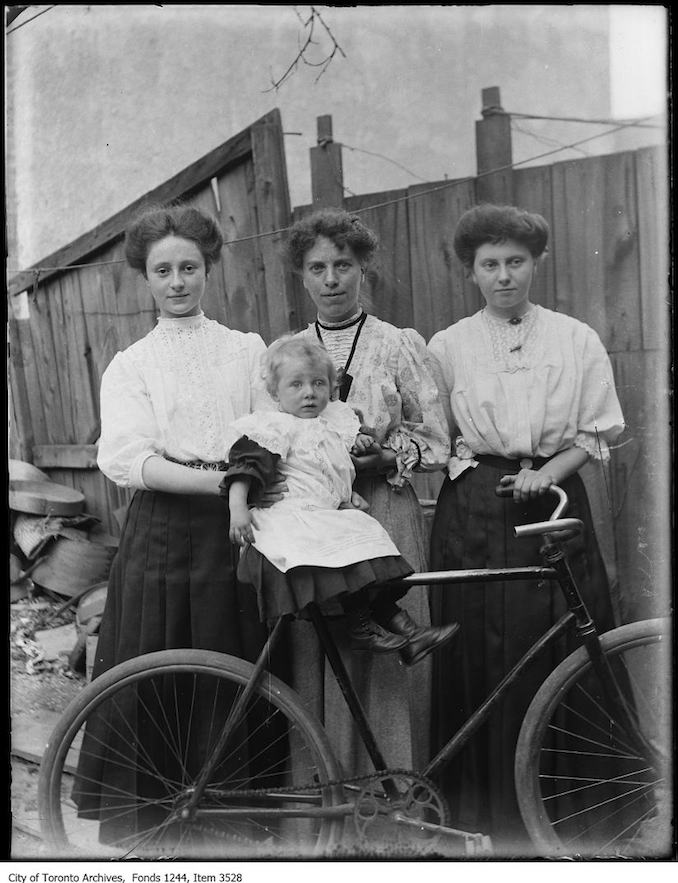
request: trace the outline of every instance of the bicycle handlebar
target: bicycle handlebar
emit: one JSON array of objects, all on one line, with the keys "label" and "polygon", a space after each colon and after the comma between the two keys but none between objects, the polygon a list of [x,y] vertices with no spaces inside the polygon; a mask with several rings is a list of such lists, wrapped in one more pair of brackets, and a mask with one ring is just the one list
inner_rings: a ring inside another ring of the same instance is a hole
[{"label": "bicycle handlebar", "polygon": [[[560,487],[552,484],[547,491],[560,498],[558,504],[547,521],[532,523],[514,527],[514,535],[518,538],[529,536],[568,531],[581,532],[584,526],[581,520],[574,518],[561,518],[569,503],[567,493]],[[504,497],[513,496],[513,488],[509,487],[499,486],[494,490],[498,496]]]}]

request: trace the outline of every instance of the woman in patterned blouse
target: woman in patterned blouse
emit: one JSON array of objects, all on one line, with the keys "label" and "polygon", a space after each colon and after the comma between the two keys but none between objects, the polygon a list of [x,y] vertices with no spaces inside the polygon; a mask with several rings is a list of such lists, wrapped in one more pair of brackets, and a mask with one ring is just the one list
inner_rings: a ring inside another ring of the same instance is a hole
[{"label": "woman in patterned blouse", "polygon": [[[409,479],[414,471],[439,470],[449,458],[449,436],[441,399],[423,338],[414,329],[401,329],[366,313],[361,304],[361,290],[366,268],[377,247],[376,235],[357,217],[339,209],[325,209],[303,218],[292,227],[288,242],[288,257],[316,308],[318,318],[300,333],[324,344],[341,376],[340,397],[357,411],[363,430],[376,440],[376,454],[354,460],[358,473],[354,488],[369,503],[369,513],[383,525],[402,554],[417,571],[427,569],[427,543],[421,508]],[[427,724],[430,714],[431,656],[414,664],[409,647],[388,656],[351,652],[339,627],[334,635],[385,757],[390,766],[420,768],[430,756]],[[324,661],[311,626],[301,620],[292,624],[295,685],[324,721],[338,756],[348,772],[372,769],[332,674],[324,670]],[[388,628],[416,638],[414,621],[423,627],[430,625],[428,589],[412,590],[402,603],[406,616]],[[408,666],[403,678],[403,662]]]},{"label": "woman in patterned blouse", "polygon": [[[588,459],[607,461],[609,444],[625,427],[608,356],[595,330],[574,318],[534,305],[529,298],[531,285],[546,248],[549,229],[543,217],[509,206],[480,205],[463,214],[455,231],[454,250],[486,302],[482,310],[433,335],[428,348],[439,362],[447,390],[453,439],[453,454],[437,505],[432,534],[431,565],[434,570],[516,566],[540,563],[541,538],[514,540],[513,525],[546,520],[556,504],[547,490],[553,483],[563,487],[570,498],[568,514],[584,520],[584,534],[570,543],[571,563],[590,611],[603,629],[614,626],[609,586],[593,528],[586,492],[578,471]],[[433,747],[438,750],[541,633],[560,615],[563,602],[557,587],[515,582],[434,590],[433,613],[436,623],[460,621],[460,640],[452,647],[442,649],[435,659]],[[529,849],[516,802],[513,784],[513,755],[519,726],[533,692],[558,659],[546,653],[530,669],[497,712],[448,771],[447,789],[457,827],[492,834],[497,854],[518,855]],[[499,483],[513,490],[512,499],[499,498],[494,491]]]}]

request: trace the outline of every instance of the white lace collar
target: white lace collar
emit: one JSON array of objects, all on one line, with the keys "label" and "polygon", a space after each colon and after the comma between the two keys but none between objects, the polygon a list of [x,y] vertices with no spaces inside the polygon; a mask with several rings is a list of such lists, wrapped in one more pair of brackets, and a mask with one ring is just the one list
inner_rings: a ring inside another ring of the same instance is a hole
[{"label": "white lace collar", "polygon": [[163,330],[177,330],[175,331],[200,327],[207,320],[202,309],[199,313],[193,316],[179,317],[168,317],[158,316],[156,328],[157,327]]}]

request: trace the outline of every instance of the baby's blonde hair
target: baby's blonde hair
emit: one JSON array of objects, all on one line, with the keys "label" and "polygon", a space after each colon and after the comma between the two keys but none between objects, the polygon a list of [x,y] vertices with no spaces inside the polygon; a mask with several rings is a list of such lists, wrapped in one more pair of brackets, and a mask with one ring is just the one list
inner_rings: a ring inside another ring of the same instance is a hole
[{"label": "baby's blonde hair", "polygon": [[328,353],[321,344],[308,338],[292,335],[284,335],[273,342],[268,348],[263,358],[262,369],[267,392],[272,396],[277,392],[280,368],[287,359],[302,359],[324,370],[328,376],[331,392],[334,393],[337,384],[335,367]]}]

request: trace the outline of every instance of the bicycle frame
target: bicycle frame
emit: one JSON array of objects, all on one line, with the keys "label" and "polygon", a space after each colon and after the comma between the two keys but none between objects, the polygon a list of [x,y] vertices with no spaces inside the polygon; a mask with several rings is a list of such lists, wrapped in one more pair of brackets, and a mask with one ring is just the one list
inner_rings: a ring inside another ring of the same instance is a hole
[{"label": "bicycle frame", "polygon": [[[467,743],[530,664],[549,646],[572,628],[585,645],[593,667],[609,700],[619,712],[623,722],[640,750],[651,756],[655,754],[640,732],[632,712],[626,705],[600,645],[597,630],[587,610],[570,569],[562,544],[572,531],[582,529],[578,519],[560,517],[567,504],[567,498],[559,488],[552,488],[561,500],[549,521],[516,528],[516,535],[542,534],[545,540],[541,553],[545,563],[541,565],[506,568],[421,572],[390,582],[389,586],[410,588],[417,585],[490,583],[495,582],[554,580],[559,586],[569,609],[532,645],[426,767],[422,775],[434,779]],[[388,766],[323,615],[317,605],[309,604],[307,609],[327,658],[376,772],[387,770]],[[275,646],[280,639],[287,616],[277,622],[258,658],[249,681],[224,726],[221,736],[199,778],[190,799],[180,812],[183,819],[211,812],[198,809],[198,803],[231,733],[236,726]],[[331,808],[275,809],[275,816],[345,815],[351,804],[341,804]],[[387,797],[394,798],[398,795],[395,783],[386,778],[382,783]],[[272,815],[272,810],[261,808],[262,816]],[[315,799],[307,795],[306,803],[316,803]],[[293,786],[285,797],[293,798]],[[463,836],[480,836],[456,831]]]}]

